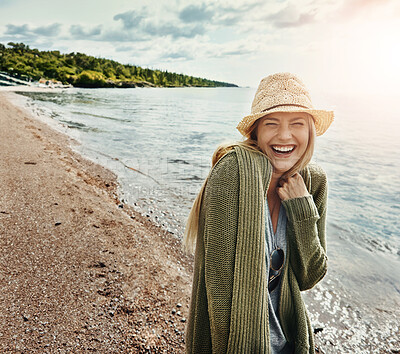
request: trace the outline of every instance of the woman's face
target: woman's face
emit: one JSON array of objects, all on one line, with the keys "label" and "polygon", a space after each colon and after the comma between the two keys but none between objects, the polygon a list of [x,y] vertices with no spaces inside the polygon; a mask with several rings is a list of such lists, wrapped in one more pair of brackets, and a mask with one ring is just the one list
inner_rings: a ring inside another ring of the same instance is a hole
[{"label": "woman's face", "polygon": [[272,113],[260,119],[257,129],[257,141],[260,148],[269,158],[274,168],[274,173],[280,176],[294,166],[304,153],[308,145],[309,139],[309,120],[313,118],[307,113],[276,112],[278,113]]}]

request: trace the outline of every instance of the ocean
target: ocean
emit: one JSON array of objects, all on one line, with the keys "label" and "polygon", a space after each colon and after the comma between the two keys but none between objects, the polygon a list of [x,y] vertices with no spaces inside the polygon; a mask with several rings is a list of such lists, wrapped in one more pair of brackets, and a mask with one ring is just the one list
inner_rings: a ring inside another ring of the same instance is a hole
[{"label": "ocean", "polygon": [[[396,101],[393,97],[364,96],[332,94],[314,97],[314,105],[335,111],[335,120],[326,133],[317,139],[314,160],[326,170],[329,183],[329,192],[327,234],[329,270],[326,278],[307,299],[325,315],[312,317],[313,324],[325,328],[325,337],[333,339],[348,336],[354,348],[361,348],[366,338],[376,335],[378,345],[390,345],[391,339],[399,340],[400,295],[400,121],[397,116]],[[18,102],[80,143],[73,148],[90,159],[107,167],[117,174],[120,185],[120,200],[132,205],[140,212],[178,237],[182,236],[186,218],[194,199],[210,169],[212,153],[219,143],[240,140],[241,136],[235,128],[239,120],[249,113],[255,88],[136,88],[132,89],[70,89],[51,92],[22,92]],[[345,352],[347,343],[337,346],[328,352]],[[356,317],[352,310],[361,308]]]}]

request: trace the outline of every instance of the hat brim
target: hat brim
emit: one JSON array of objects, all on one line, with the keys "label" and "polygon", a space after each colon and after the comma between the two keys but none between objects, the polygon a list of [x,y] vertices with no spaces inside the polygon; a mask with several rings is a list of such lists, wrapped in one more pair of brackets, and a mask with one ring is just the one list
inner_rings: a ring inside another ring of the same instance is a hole
[{"label": "hat brim", "polygon": [[293,113],[297,113],[301,112],[310,114],[313,118],[315,126],[317,136],[324,134],[334,120],[334,112],[332,111],[310,109],[306,109],[298,108],[294,109],[293,106],[281,106],[264,112],[258,113],[246,116],[241,120],[237,126],[237,128],[242,135],[249,138],[250,129],[256,120],[272,113],[285,112]]}]

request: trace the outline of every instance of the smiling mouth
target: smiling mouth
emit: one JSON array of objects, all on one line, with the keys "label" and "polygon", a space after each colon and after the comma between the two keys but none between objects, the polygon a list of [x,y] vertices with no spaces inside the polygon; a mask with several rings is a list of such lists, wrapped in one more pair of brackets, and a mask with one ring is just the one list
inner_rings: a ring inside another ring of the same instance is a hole
[{"label": "smiling mouth", "polygon": [[289,155],[293,152],[296,147],[295,145],[284,145],[286,146],[278,145],[272,145],[271,147],[274,153],[275,153],[278,155],[285,156]]}]

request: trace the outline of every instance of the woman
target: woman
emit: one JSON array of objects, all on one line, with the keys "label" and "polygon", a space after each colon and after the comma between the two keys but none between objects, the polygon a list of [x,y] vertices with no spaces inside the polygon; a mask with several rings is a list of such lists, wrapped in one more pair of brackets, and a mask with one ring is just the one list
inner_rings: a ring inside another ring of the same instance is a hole
[{"label": "woman", "polygon": [[264,78],[259,85],[252,106],[252,114],[242,119],[237,128],[247,140],[243,142],[218,148],[213,157],[213,167],[196,200],[189,216],[185,237],[186,248],[196,245],[192,297],[186,336],[187,353],[314,353],[313,332],[300,292],[311,288],[323,278],[327,269],[325,230],[327,195],[327,183],[325,173],[320,167],[309,163],[313,153],[315,136],[322,135],[333,121],[333,112],[314,109],[307,89],[297,76],[287,73],[279,73]]}]

